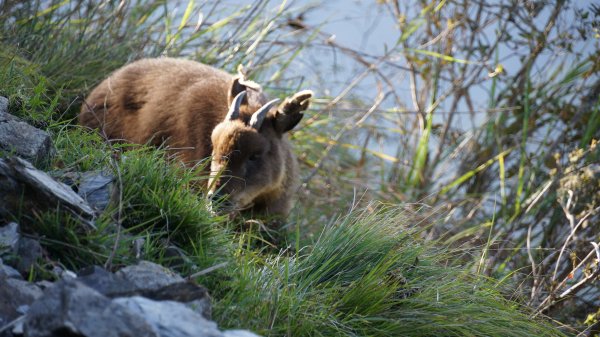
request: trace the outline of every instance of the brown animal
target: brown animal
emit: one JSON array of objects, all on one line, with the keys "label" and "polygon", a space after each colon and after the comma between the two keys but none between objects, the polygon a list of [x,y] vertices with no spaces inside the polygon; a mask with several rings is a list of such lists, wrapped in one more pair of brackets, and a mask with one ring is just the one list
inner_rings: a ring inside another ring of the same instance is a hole
[{"label": "brown animal", "polygon": [[289,212],[298,174],[296,159],[285,134],[297,125],[308,107],[312,92],[305,90],[287,98],[279,106],[275,106],[276,100],[268,102],[257,84],[200,63],[183,59],[159,58],[138,60],[117,70],[95,88],[86,99],[82,106],[79,121],[81,125],[99,129],[108,139],[118,139],[139,144],[166,145],[181,160],[191,167],[212,154],[208,195],[213,203],[217,201],[228,212],[236,210],[249,210],[267,215],[284,216]]}]

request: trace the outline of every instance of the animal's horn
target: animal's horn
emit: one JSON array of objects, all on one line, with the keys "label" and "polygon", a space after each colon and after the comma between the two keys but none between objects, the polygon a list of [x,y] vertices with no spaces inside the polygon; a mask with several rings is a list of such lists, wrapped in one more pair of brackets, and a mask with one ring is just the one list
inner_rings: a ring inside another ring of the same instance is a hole
[{"label": "animal's horn", "polygon": [[260,128],[268,112],[273,106],[273,105],[279,101],[279,99],[275,99],[270,101],[264,105],[252,115],[250,122],[250,126],[257,130],[260,130]]},{"label": "animal's horn", "polygon": [[232,102],[229,110],[225,118],[226,121],[230,121],[235,120],[239,118],[241,104],[246,94],[246,91],[241,91],[240,93],[236,95]]}]

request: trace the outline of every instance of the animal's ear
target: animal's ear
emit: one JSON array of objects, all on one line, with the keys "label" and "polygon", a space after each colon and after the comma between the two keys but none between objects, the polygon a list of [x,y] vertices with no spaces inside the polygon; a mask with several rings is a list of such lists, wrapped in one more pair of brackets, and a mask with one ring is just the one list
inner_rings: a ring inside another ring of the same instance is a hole
[{"label": "animal's ear", "polygon": [[310,99],[313,95],[312,90],[303,90],[286,99],[280,106],[277,111],[274,120],[274,126],[276,131],[280,133],[284,133],[291,130],[299,123],[303,116],[303,112],[309,107]]},{"label": "animal's ear", "polygon": [[[241,92],[245,92],[247,88],[245,84],[243,83],[244,81],[242,77],[236,76],[232,81],[228,95],[228,106],[232,106],[235,97],[237,97]],[[247,104],[247,99],[245,96],[244,99],[241,103],[243,104]]]},{"label": "animal's ear", "polygon": [[263,101],[262,92],[262,87],[257,83],[253,81],[246,79],[243,74],[239,74],[233,78],[228,95],[228,103],[230,107],[234,99],[241,91],[246,91],[246,95],[244,99],[241,104],[257,108],[261,106],[261,102]]}]

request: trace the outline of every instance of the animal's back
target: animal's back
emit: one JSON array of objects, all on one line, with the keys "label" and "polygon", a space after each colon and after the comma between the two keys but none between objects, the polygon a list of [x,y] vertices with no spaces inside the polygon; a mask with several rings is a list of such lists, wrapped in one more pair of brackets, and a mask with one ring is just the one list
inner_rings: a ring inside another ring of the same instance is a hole
[{"label": "animal's back", "polygon": [[210,133],[224,117],[228,109],[228,93],[234,76],[220,70],[193,61],[169,58],[139,60],[116,71],[93,90],[82,105],[79,121],[81,125],[99,129],[109,139],[119,139],[140,144],[150,143],[154,145],[166,144],[177,151],[180,159],[189,164],[210,155],[211,149]]}]

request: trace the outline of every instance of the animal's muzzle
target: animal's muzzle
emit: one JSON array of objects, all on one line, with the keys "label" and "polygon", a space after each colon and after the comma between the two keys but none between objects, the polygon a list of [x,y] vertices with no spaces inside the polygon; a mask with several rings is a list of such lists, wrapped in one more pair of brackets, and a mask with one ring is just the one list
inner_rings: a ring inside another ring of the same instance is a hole
[{"label": "animal's muzzle", "polygon": [[212,212],[223,214],[229,212],[233,210],[234,206],[232,202],[228,200],[228,195],[224,193],[216,192],[208,192],[207,196],[210,206]]}]

